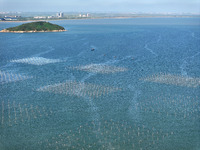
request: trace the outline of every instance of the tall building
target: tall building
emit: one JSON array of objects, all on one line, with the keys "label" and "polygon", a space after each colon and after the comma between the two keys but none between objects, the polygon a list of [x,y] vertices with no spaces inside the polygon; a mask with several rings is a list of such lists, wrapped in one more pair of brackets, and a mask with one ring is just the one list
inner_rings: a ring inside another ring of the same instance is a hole
[{"label": "tall building", "polygon": [[64,17],[64,13],[62,12],[60,12],[55,15],[59,18],[60,18]]}]

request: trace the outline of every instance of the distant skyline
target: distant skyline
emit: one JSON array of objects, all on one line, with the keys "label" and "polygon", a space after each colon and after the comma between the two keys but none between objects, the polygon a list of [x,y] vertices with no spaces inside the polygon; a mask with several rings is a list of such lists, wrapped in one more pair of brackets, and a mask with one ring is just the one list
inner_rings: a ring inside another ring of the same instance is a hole
[{"label": "distant skyline", "polygon": [[140,13],[140,12],[147,13],[196,13],[200,14],[200,0],[0,0],[0,12],[5,11],[10,11],[15,12],[13,11],[30,12],[56,12],[60,11],[67,12],[104,12],[109,13],[107,12],[118,13],[135,13],[133,12]]}]

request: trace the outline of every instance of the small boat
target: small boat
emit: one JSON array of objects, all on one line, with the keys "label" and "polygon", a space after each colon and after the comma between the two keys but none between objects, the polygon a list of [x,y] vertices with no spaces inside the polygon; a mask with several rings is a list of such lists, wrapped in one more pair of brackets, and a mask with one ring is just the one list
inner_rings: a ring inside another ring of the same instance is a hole
[{"label": "small boat", "polygon": [[91,51],[94,51],[96,49],[92,48]]}]

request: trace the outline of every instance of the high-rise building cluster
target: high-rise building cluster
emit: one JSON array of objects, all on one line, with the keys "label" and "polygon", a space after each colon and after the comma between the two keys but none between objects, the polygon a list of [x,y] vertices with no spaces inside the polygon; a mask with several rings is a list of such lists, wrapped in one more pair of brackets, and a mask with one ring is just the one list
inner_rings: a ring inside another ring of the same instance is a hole
[{"label": "high-rise building cluster", "polygon": [[64,13],[63,12],[59,12],[59,14],[58,12],[56,16],[59,18],[60,18],[64,17]]},{"label": "high-rise building cluster", "polygon": [[90,17],[90,14],[88,13],[86,14],[79,14],[79,17]]}]

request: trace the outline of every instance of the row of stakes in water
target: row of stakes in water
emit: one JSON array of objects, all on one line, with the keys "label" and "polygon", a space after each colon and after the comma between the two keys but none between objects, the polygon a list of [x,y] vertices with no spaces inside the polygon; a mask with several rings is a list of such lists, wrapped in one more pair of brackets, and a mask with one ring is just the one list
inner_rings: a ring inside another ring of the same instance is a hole
[{"label": "row of stakes in water", "polygon": [[197,120],[200,118],[199,114],[200,112],[200,106],[199,97],[197,96],[192,96],[194,97],[189,96],[179,95],[173,95],[160,93],[160,95],[156,96],[149,96],[144,100],[142,100],[138,101],[138,104],[136,108],[135,108],[137,112],[137,109],[143,112],[150,112],[155,113],[159,118],[159,114],[161,116],[170,117],[174,116],[176,118],[188,118],[192,119]]},{"label": "row of stakes in water", "polygon": [[89,65],[84,65],[86,66],[81,65],[73,67],[69,67],[70,69],[74,70],[78,70],[94,73],[107,74],[112,73],[123,72],[128,71],[128,69],[123,67],[118,67],[109,65],[99,64],[91,64]]},{"label": "row of stakes in water", "polygon": [[[72,67],[71,69],[76,70],[88,71],[89,72],[106,74],[110,73],[121,72],[127,71],[127,69],[125,68],[112,66],[102,65],[94,64],[90,64],[92,65],[80,66],[76,67]],[[0,83],[17,82],[15,81],[25,80],[31,78],[33,77],[31,76],[26,76],[18,74],[11,73],[2,71],[0,71]],[[21,63],[25,63],[37,65],[42,65],[46,64],[51,63],[61,62],[61,60],[53,59],[49,59],[37,57],[32,57],[34,58],[28,58],[16,60],[12,60],[11,62]]]},{"label": "row of stakes in water", "polygon": [[18,74],[10,73],[8,72],[0,71],[0,84],[11,82],[17,82],[15,81],[25,80],[33,77],[29,76],[31,77],[27,76],[26,76]]},{"label": "row of stakes in water", "polygon": [[174,131],[163,131],[159,129],[145,127],[144,125],[138,126],[135,124],[130,124],[125,121],[115,121],[111,120],[102,120],[97,123],[93,121],[89,122],[74,129],[70,129],[62,133],[48,138],[42,141],[37,142],[39,143],[37,144],[46,149],[57,149],[55,150],[63,149],[67,149],[65,150],[72,149],[82,150],[95,149],[100,149],[104,150],[109,149],[114,149],[118,150],[125,149],[132,149],[141,150],[148,149],[148,147],[157,148],[164,142],[166,138],[170,138],[170,136],[174,136]]},{"label": "row of stakes in water", "polygon": [[31,58],[26,58],[14,60],[12,60],[9,62],[16,63],[24,63],[26,64],[39,65],[37,66],[42,65],[53,63],[63,62],[61,61],[63,60],[57,59],[49,59],[41,57],[29,57]]},{"label": "row of stakes in water", "polygon": [[[148,146],[152,147],[152,145],[156,147],[164,140],[170,136],[173,136],[174,132],[172,131],[165,132],[161,130],[151,129],[147,127],[143,126],[131,125],[124,121],[120,122],[116,122],[112,120],[108,121],[107,120],[103,120],[97,123],[95,122],[91,122],[85,125],[79,127],[74,130],[69,130],[56,136],[51,137],[44,141],[38,143],[41,147],[45,147],[49,149],[110,149],[148,149]],[[200,109],[198,102],[198,96],[194,97],[177,95],[172,96],[161,93],[157,96],[151,96],[149,100],[144,103],[144,101],[139,104],[141,109],[150,107],[150,109],[155,109],[154,113],[156,113],[156,109],[161,106],[166,107],[178,106],[181,107],[175,111],[182,113],[181,110],[184,112],[188,107],[192,110],[187,112],[189,113],[193,111],[199,111]],[[2,114],[4,114],[4,106],[8,109],[7,115],[10,116],[11,112],[9,108],[13,105],[13,111],[16,106],[14,101],[11,105],[9,100],[5,106],[3,100],[2,105]],[[27,111],[25,104],[23,109],[26,113],[22,116],[29,114]],[[22,112],[20,104],[19,104],[18,112]],[[8,117],[8,123],[10,118],[14,118],[14,117]],[[18,119],[21,115],[16,115]],[[21,122],[22,122],[26,119],[24,118]],[[29,112],[33,111],[28,111]]]},{"label": "row of stakes in water", "polygon": [[[120,121],[106,120],[102,120],[98,122],[93,121],[80,126],[74,130],[69,130],[56,136],[54,136],[43,141],[38,142],[40,146],[50,149],[142,149],[148,149],[149,145],[152,149],[152,144],[157,150],[157,146],[163,143],[161,142],[170,136],[173,136],[174,132],[173,130],[167,132],[162,130],[150,129],[149,127],[145,127],[145,125],[140,126],[128,124],[126,121]],[[189,106],[192,110],[187,113],[194,113],[191,111],[200,111],[200,108],[198,104],[198,96],[194,97],[177,95],[172,96],[170,95],[165,95],[161,93],[157,96],[151,96],[145,104],[143,100],[139,105],[141,109],[145,108],[154,110],[151,112],[155,113],[160,106],[166,107],[179,106],[180,108],[174,111],[181,113],[181,109],[184,113]],[[27,116],[25,118],[21,117],[20,122],[22,122],[29,117],[26,115],[32,112],[35,119],[34,111],[38,112],[38,114],[43,114],[38,111],[37,107],[33,107],[27,112],[26,105],[23,107],[19,104],[17,108],[14,101],[12,105],[8,100],[6,106],[4,104],[4,100],[2,103],[2,114],[4,114],[5,107],[8,109],[7,116],[8,124],[12,118],[20,118],[20,116]],[[18,116],[19,117],[9,117],[11,113],[16,111],[21,113],[23,108],[25,114],[22,113],[14,116]],[[13,105],[13,110],[9,108]],[[4,122],[4,115],[1,116],[2,117]],[[14,109],[19,109],[18,111]]]},{"label": "row of stakes in water", "polygon": [[116,87],[111,87],[99,85],[89,83],[85,83],[73,81],[68,81],[64,83],[60,83],[52,85],[45,86],[38,89],[36,90],[42,92],[47,92],[60,94],[71,95],[81,97],[87,97],[87,96],[91,98],[98,98],[98,97],[107,95],[114,92],[120,91],[123,89]]},{"label": "row of stakes in water", "polygon": [[[198,97],[194,98],[192,97],[187,97],[181,96],[170,97],[170,95],[163,97],[156,97],[152,96],[146,101],[139,102],[138,107],[136,107],[136,112],[138,108],[139,109],[145,112],[151,112],[155,113],[160,114],[166,113],[166,116],[174,115],[175,116],[180,115],[185,118],[190,116],[194,114],[196,117],[200,117],[198,115],[200,111],[200,106],[198,101]],[[32,105],[29,106],[25,104],[23,105],[19,104],[15,104],[14,100],[13,103],[2,101],[1,106],[1,125],[5,124],[5,120],[9,125],[19,122],[23,122],[25,115],[28,120],[32,117],[33,118],[37,118],[37,116],[48,115],[45,108],[40,108],[37,106],[33,107]]]},{"label": "row of stakes in water", "polygon": [[0,106],[1,106],[0,118],[1,122],[0,123],[2,127],[12,126],[18,124],[22,123],[35,119],[43,117],[47,117],[53,113],[52,111],[47,109],[44,107],[35,106],[31,105],[16,103],[15,101],[11,102],[9,100],[7,101],[2,101]]},{"label": "row of stakes in water", "polygon": [[[87,72],[99,73],[106,74],[110,73],[121,72],[128,71],[128,69],[123,67],[119,67],[113,66],[102,64],[88,64],[90,65],[81,66],[81,65],[74,67],[70,67],[71,69],[76,70],[89,71]],[[13,63],[22,63],[36,65],[43,65],[51,63],[63,62],[62,60],[58,59],[49,59],[41,57],[29,57],[31,58],[26,58],[14,60],[9,61]]]},{"label": "row of stakes in water", "polygon": [[191,87],[195,88],[199,86],[200,86],[200,78],[196,77],[191,77],[179,75],[177,75],[166,73],[158,73],[160,74],[151,75],[151,76],[140,79],[141,80],[147,81],[150,82],[160,83],[179,86]]}]

